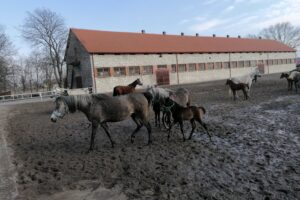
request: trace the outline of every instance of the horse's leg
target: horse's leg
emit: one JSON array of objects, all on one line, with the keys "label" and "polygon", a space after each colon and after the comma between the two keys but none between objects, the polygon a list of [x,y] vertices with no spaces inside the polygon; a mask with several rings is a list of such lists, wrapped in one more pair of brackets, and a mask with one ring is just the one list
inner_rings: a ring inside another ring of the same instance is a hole
[{"label": "horse's leg", "polygon": [[236,99],[236,90],[231,90],[233,91],[233,96],[235,102]]},{"label": "horse's leg", "polygon": [[107,123],[101,123],[102,128],[104,129],[111,143],[112,149],[114,147],[114,143],[112,139],[108,130],[109,129]]},{"label": "horse's leg", "polygon": [[167,139],[169,141],[170,136],[171,132],[172,126],[176,124],[176,123],[175,119],[173,122],[169,123],[169,127]]},{"label": "horse's leg", "polygon": [[90,145],[89,151],[92,151],[94,148],[94,141],[98,126],[98,123],[96,122],[92,122],[92,131]]},{"label": "horse's leg", "polygon": [[180,129],[183,137],[183,141],[184,143],[185,139],[183,128],[183,121],[180,121],[179,123],[180,125]]},{"label": "horse's leg", "polygon": [[211,142],[212,142],[211,135],[209,132],[207,127],[205,123],[200,119],[196,119],[205,130],[209,137],[210,141]]},{"label": "horse's leg", "polygon": [[244,100],[247,100],[248,98],[247,92],[245,88],[242,89],[244,96]]},{"label": "horse's leg", "polygon": [[196,127],[196,125],[194,119],[192,119],[190,120],[192,127],[192,129],[190,135],[188,139],[190,140],[192,137],[192,133],[193,135],[194,130]]},{"label": "horse's leg", "polygon": [[134,122],[135,122],[137,126],[135,130],[132,132],[131,137],[131,143],[133,143],[134,142],[135,134],[139,131],[142,126],[140,122],[136,119],[135,115],[133,115],[132,118]]},{"label": "horse's leg", "polygon": [[152,143],[151,130],[151,126],[149,122],[145,122],[143,123],[147,129],[148,133],[148,145]]}]

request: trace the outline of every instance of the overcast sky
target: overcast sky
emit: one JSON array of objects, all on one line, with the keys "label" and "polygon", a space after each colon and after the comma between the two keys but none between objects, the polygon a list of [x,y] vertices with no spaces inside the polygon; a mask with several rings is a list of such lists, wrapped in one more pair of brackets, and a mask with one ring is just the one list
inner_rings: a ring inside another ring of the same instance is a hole
[{"label": "overcast sky", "polygon": [[263,28],[279,22],[290,22],[294,25],[300,26],[300,0],[50,0],[18,0],[2,0],[0,10],[0,25],[4,26],[7,33],[18,50],[20,54],[28,54],[30,51],[30,46],[22,40],[18,27],[22,24],[27,12],[31,12],[37,8],[47,8],[60,14],[65,19],[67,27],[104,30],[137,32],[144,28],[149,33],[161,33],[163,30],[170,34],[178,34],[183,31],[186,34],[194,34],[197,32],[201,35],[208,35],[217,34],[217,36],[224,36],[228,34],[232,36],[254,34]]}]

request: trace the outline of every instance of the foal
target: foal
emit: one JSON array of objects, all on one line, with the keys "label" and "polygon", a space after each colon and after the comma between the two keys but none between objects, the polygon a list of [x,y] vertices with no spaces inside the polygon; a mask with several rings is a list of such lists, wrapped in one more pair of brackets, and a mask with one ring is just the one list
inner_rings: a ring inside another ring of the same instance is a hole
[{"label": "foal", "polygon": [[203,117],[206,112],[206,111],[203,107],[191,106],[187,107],[183,107],[169,98],[166,99],[166,104],[170,105],[170,101],[172,104],[171,109],[173,120],[173,121],[170,125],[168,135],[168,140],[169,140],[172,127],[174,125],[179,122],[181,132],[183,137],[183,141],[185,141],[185,138],[183,130],[183,121],[185,121],[189,120],[192,126],[192,129],[188,138],[190,140],[194,131],[196,127],[196,125],[195,121],[197,121],[205,130],[209,137],[211,142],[211,137],[210,133],[209,133],[206,125],[202,120]]},{"label": "foal", "polygon": [[115,86],[113,90],[113,96],[117,96],[126,94],[131,93],[135,91],[135,87],[138,85],[143,85],[139,78],[137,79],[133,82],[131,83],[127,86]]},{"label": "foal", "polygon": [[244,95],[244,99],[247,100],[249,97],[247,92],[246,89],[247,87],[249,90],[249,86],[248,84],[240,83],[237,84],[232,81],[233,80],[227,79],[226,84],[224,85],[229,85],[233,93],[234,99],[235,101],[236,99],[236,91],[238,90],[242,90]]},{"label": "foal", "polygon": [[286,79],[288,83],[288,90],[292,90],[293,84],[293,80],[289,79],[289,74],[287,73],[282,73],[280,77],[280,79],[285,78],[286,78]]}]

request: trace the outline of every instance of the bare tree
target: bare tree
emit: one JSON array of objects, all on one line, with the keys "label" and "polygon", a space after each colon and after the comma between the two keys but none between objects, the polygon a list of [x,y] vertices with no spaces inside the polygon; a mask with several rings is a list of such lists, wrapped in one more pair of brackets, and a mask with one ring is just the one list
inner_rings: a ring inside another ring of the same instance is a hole
[{"label": "bare tree", "polygon": [[8,61],[14,50],[13,46],[4,30],[4,29],[1,25],[0,27],[0,91],[5,91],[7,88],[8,71],[9,63]]},{"label": "bare tree", "polygon": [[56,13],[48,9],[36,9],[33,13],[29,12],[21,28],[22,36],[33,45],[37,47],[41,50],[42,49],[46,49],[48,55],[52,66],[55,78],[59,86],[61,87],[63,82],[63,61],[64,49],[66,44],[67,34],[68,31],[65,25],[64,19]]},{"label": "bare tree", "polygon": [[270,26],[261,30],[257,35],[253,34],[248,34],[247,38],[259,38],[259,37],[267,39],[271,39],[276,40],[285,44],[293,48],[299,48],[300,46],[300,27],[298,26],[293,26],[291,23],[287,22],[282,22],[284,23],[279,23]]}]

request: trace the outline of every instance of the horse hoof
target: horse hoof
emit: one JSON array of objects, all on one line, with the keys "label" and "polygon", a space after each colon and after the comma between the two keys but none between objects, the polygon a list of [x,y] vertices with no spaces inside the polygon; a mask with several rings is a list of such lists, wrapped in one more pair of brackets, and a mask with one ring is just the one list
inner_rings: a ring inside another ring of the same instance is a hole
[{"label": "horse hoof", "polygon": [[153,143],[151,139],[150,141],[148,141],[147,145],[149,145]]},{"label": "horse hoof", "polygon": [[136,138],[132,136],[131,138],[131,142],[133,145],[134,141],[134,138]]}]

